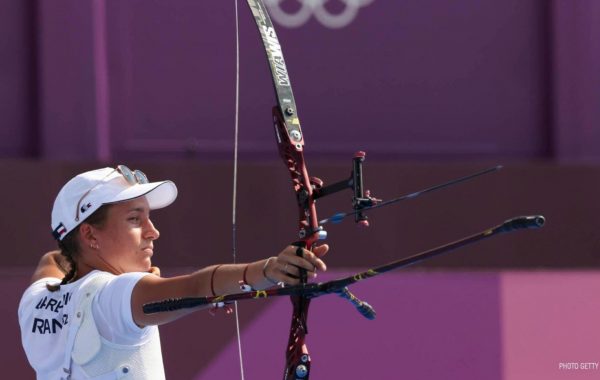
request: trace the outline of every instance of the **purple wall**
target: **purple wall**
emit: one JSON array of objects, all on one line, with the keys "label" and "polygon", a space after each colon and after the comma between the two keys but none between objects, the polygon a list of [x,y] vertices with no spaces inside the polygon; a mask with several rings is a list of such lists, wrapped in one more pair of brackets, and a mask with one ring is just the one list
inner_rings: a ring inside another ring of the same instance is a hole
[{"label": "purple wall", "polygon": [[[306,342],[312,358],[312,379],[388,379],[405,378],[415,380],[446,379],[450,380],[469,379],[501,380],[503,368],[498,273],[418,273],[412,272],[404,275],[395,274],[358,285],[352,290],[356,295],[371,304],[378,314],[375,320],[369,321],[360,316],[351,305],[335,296],[317,299],[312,302],[308,323],[309,332]],[[291,307],[288,299],[278,299],[271,302],[243,332],[244,363],[247,379],[281,379],[285,361],[284,356],[290,319]],[[206,368],[198,372],[194,379],[199,380],[220,378],[234,379],[239,377],[237,341],[232,340]],[[338,278],[351,273],[331,273],[327,277]]]},{"label": "purple wall", "polygon": [[[600,60],[597,47],[598,4],[592,0],[503,0],[471,0],[454,3],[431,0],[376,1],[360,8],[354,22],[342,29],[327,29],[313,16],[303,27],[291,29],[278,25],[307,138],[307,150],[318,156],[346,156],[361,147],[391,158],[469,158],[480,157],[549,158],[572,161],[598,159],[600,151],[599,111]],[[54,159],[98,159],[219,157],[230,156],[234,102],[234,27],[232,2],[110,0],[43,2],[9,0],[2,3],[2,47],[6,62],[0,73],[9,86],[0,86],[1,112],[4,124],[0,154],[6,157],[34,157]],[[241,63],[241,151],[254,158],[272,158],[274,150],[269,110],[274,101],[263,49],[246,5],[240,2]],[[290,2],[284,2],[288,12],[296,11]]]},{"label": "purple wall", "polygon": [[[435,0],[374,1],[362,7],[348,28],[326,29],[314,14],[302,28],[278,27],[303,123],[312,173],[330,183],[347,175],[349,155],[361,148],[369,153],[365,178],[375,195],[386,198],[420,189],[504,161],[508,167],[498,174],[376,213],[370,230],[359,231],[351,224],[330,227],[330,268],[361,268],[416,253],[520,214],[544,213],[549,220],[544,230],[499,238],[423,264],[419,269],[362,284],[357,291],[376,306],[381,316],[374,322],[363,321],[336,298],[320,300],[313,305],[309,343],[315,359],[314,378],[392,377],[496,380],[594,378],[598,372],[565,371],[558,368],[560,362],[595,362],[600,337],[594,332],[600,263],[599,210],[600,172],[593,164],[600,159],[600,29],[600,4],[594,0],[466,0],[458,2]],[[235,67],[233,3],[190,0],[65,0],[61,1],[3,0],[0,4],[0,118],[0,178],[11,184],[0,191],[0,229],[4,234],[4,255],[0,255],[4,296],[0,324],[7,343],[0,354],[0,362],[10,378],[34,378],[19,344],[16,317],[17,302],[39,255],[55,246],[48,233],[51,202],[61,185],[79,171],[125,161],[156,178],[173,178],[182,192],[176,204],[153,217],[162,233],[156,262],[168,275],[227,260],[230,243],[230,162],[232,147]],[[246,5],[240,0],[241,68],[241,151],[245,160],[240,170],[238,214],[240,256],[244,262],[272,254],[295,237],[291,196],[287,176],[277,159],[269,115],[274,99],[262,46]],[[237,372],[232,319],[199,313],[162,329],[167,373],[171,379],[235,378]],[[275,377],[281,374],[289,311],[287,300],[242,305],[242,324],[249,378]],[[319,202],[322,216],[348,208],[346,197]],[[535,268],[572,269],[568,272],[531,272]],[[293,1],[286,1],[285,11],[295,11]],[[512,268],[529,269],[522,272],[500,272]]]},{"label": "purple wall", "polygon": [[578,1],[560,0],[553,3],[555,32],[553,56],[554,68],[553,75],[554,93],[553,108],[555,131],[555,147],[557,156],[567,161],[588,161],[597,162],[600,155],[599,145],[600,139],[600,62],[600,52],[598,40],[600,36],[600,3],[594,0]]},{"label": "purple wall", "polygon": [[33,157],[38,156],[39,128],[37,115],[38,111],[37,76],[36,67],[38,63],[37,56],[36,33],[38,29],[34,4],[34,0],[2,0],[0,6],[0,158],[13,157]]},{"label": "purple wall", "polygon": [[[550,380],[573,379],[594,379],[600,377],[599,357],[600,347],[600,331],[596,328],[600,307],[597,295],[600,290],[600,275],[597,271],[557,272],[506,272],[501,275],[501,293],[502,349],[504,379],[510,380],[527,379],[545,379]],[[595,367],[583,365],[586,363],[596,363]]]}]

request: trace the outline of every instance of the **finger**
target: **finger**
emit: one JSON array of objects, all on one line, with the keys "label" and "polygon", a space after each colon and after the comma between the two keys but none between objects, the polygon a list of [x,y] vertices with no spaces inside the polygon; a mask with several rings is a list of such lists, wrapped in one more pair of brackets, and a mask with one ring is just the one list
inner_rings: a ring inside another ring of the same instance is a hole
[{"label": "finger", "polygon": [[314,266],[318,269],[323,271],[327,270],[325,263],[320,258],[328,252],[329,248],[328,244],[323,244],[319,246],[314,246],[312,251],[305,250],[304,248],[302,256],[307,260]]},{"label": "finger", "polygon": [[329,249],[328,245],[325,244],[321,246],[316,246],[313,251],[304,250],[304,256],[303,254],[304,259],[308,261],[315,268],[304,268],[309,269],[313,271],[317,270],[326,271],[327,269],[326,265],[323,260],[319,258],[326,253]]},{"label": "finger", "polygon": [[159,267],[153,266],[151,266],[149,272],[150,273],[155,275],[159,277],[160,277],[161,273]]},{"label": "finger", "polygon": [[299,274],[299,269],[295,266],[289,263],[278,263],[278,267],[275,271],[274,277],[278,280],[288,285],[296,285],[300,284],[299,276],[298,276],[293,273]]},{"label": "finger", "polygon": [[[295,279],[299,279],[301,275],[300,273],[301,269],[298,266],[291,264],[288,265],[283,267],[283,271],[285,275]],[[315,267],[314,267],[310,270],[302,268],[304,269],[307,275],[307,278],[316,278],[317,276],[317,272]]]},{"label": "finger", "polygon": [[303,268],[309,272],[315,272],[315,269],[324,271],[326,270],[326,266],[324,262],[316,256],[313,252],[303,249],[302,253],[302,257],[296,256],[289,256],[285,258],[290,264],[294,265],[299,268]]},{"label": "finger", "polygon": [[292,286],[296,285],[300,285],[300,280],[289,276],[285,276],[282,282],[287,285],[292,285]]},{"label": "finger", "polygon": [[284,263],[280,270],[285,276],[289,276],[295,278],[299,278],[300,272],[300,267],[299,269],[296,265],[289,263]]},{"label": "finger", "polygon": [[328,252],[329,248],[330,247],[326,244],[321,244],[323,245],[315,246],[312,251],[312,252],[319,258],[323,256]]}]

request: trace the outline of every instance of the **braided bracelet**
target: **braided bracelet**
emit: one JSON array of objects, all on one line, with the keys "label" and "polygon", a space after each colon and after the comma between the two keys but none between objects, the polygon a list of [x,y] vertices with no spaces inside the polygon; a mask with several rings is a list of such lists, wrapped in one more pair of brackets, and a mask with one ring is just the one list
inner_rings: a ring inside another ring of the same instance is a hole
[{"label": "braided bracelet", "polygon": [[246,265],[243,272],[243,280],[239,281],[240,287],[240,288],[242,291],[243,292],[249,292],[253,290],[254,290],[247,280],[247,271],[249,267],[250,264],[246,264]]},{"label": "braided bracelet", "polygon": [[216,294],[214,288],[214,282],[215,274],[218,268],[222,266],[224,264],[219,264],[221,265],[217,265],[213,270],[211,274],[211,279],[210,284],[212,295],[212,296],[216,296]]}]

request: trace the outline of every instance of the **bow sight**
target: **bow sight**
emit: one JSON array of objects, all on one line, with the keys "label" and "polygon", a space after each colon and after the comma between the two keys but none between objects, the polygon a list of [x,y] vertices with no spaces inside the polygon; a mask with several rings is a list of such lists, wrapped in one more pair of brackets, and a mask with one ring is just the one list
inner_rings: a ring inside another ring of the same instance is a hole
[{"label": "bow sight", "polygon": [[[353,160],[352,171],[349,179],[337,182],[333,184],[323,187],[323,182],[319,179],[315,177],[311,177],[311,183],[314,189],[313,197],[316,199],[347,189],[353,189],[352,205],[354,210],[355,222],[365,227],[369,227],[368,217],[364,215],[363,210],[371,208],[382,200],[372,197],[369,190],[364,190],[362,171],[362,166],[366,156],[366,152],[360,151],[355,153]],[[325,224],[321,222],[318,224]]]}]

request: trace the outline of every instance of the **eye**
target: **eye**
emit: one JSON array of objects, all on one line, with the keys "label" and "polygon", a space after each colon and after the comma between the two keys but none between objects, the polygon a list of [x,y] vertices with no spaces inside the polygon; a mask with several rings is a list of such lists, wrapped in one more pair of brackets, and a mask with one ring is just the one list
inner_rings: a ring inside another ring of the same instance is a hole
[{"label": "eye", "polygon": [[131,216],[133,217],[128,218],[128,220],[133,222],[138,223],[140,222],[140,217],[136,216]]}]

